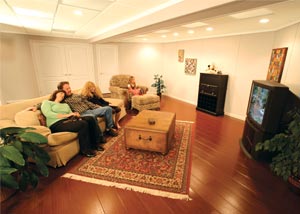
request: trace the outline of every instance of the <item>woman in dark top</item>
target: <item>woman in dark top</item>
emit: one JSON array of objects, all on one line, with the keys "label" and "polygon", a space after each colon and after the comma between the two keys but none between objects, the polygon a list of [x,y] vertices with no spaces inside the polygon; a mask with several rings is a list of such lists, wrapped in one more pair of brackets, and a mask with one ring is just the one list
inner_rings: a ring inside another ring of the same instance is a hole
[{"label": "woman in dark top", "polygon": [[89,81],[87,82],[86,82],[82,90],[81,95],[87,98],[87,100],[91,102],[100,106],[110,106],[115,114],[115,124],[117,129],[121,128],[118,122],[120,117],[120,111],[121,111],[120,107],[116,106],[111,106],[109,102],[104,99],[102,94],[98,86],[96,86],[94,82]]}]

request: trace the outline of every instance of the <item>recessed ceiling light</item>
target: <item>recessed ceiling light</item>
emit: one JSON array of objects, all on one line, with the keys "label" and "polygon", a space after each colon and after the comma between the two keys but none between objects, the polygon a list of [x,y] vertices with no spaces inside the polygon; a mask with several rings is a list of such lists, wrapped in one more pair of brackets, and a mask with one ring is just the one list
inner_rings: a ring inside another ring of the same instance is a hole
[{"label": "recessed ceiling light", "polygon": [[264,19],[260,19],[259,22],[262,23],[267,23],[271,20],[265,18]]},{"label": "recessed ceiling light", "polygon": [[168,36],[165,35],[161,35],[162,38],[166,38]]},{"label": "recessed ceiling light", "polygon": [[206,30],[208,31],[212,31],[214,29],[211,27],[207,27]]},{"label": "recessed ceiling light", "polygon": [[194,34],[194,30],[188,30],[187,33],[190,34]]},{"label": "recessed ceiling light", "polygon": [[81,10],[74,10],[73,12],[75,15],[82,16],[83,14]]},{"label": "recessed ceiling light", "polygon": [[148,39],[146,38],[141,39],[144,41],[148,41]]},{"label": "recessed ceiling light", "polygon": [[174,35],[172,36],[178,36],[180,34],[176,32],[172,34]]}]

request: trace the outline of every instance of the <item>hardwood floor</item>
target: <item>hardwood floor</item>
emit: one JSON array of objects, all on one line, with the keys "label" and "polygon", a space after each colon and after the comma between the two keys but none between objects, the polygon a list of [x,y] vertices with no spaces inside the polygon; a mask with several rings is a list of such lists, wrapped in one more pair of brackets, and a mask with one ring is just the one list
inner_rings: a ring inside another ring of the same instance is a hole
[{"label": "hardwood floor", "polygon": [[[289,190],[288,185],[279,178],[273,175],[265,164],[250,159],[240,150],[239,141],[242,135],[244,122],[227,116],[219,117],[212,116],[196,110],[195,106],[164,96],[161,102],[161,110],[176,112],[176,120],[194,121],[195,128],[192,158],[192,165],[190,187],[190,193],[191,201],[177,200],[159,197],[136,192],[60,178],[61,176],[84,158],[79,155],[70,161],[67,166],[56,169],[50,169],[50,177],[41,179],[38,188],[24,193],[20,192],[1,204],[1,213],[11,213],[16,214],[20,213],[67,214],[71,213],[86,214],[111,213],[116,214],[153,213],[157,214],[164,213],[248,213],[299,213],[300,207],[300,197]],[[121,121],[121,125],[125,124],[133,115],[129,114]]]}]

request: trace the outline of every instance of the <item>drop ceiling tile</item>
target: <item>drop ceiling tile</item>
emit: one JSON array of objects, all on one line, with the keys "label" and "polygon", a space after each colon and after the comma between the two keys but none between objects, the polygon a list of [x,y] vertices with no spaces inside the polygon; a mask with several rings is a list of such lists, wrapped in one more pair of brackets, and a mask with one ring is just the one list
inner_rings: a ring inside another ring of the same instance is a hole
[{"label": "drop ceiling tile", "polygon": [[19,8],[28,9],[33,11],[37,11],[45,13],[52,17],[55,11],[57,6],[58,0],[6,0],[9,5],[13,8]]},{"label": "drop ceiling tile", "polygon": [[64,4],[77,7],[88,9],[98,10],[101,11],[103,10],[111,4],[117,0],[75,0],[77,1],[71,0],[62,0],[62,4]]},{"label": "drop ceiling tile", "polygon": [[[146,9],[152,8],[158,6],[162,4],[170,1],[171,0],[118,0],[117,3],[120,4],[125,5],[129,7],[131,7],[140,8],[145,10]],[[142,1],[142,3],[140,2]]]},{"label": "drop ceiling tile", "polygon": [[30,31],[30,29],[34,29],[37,30],[50,32],[51,31],[52,21],[51,19],[46,19],[31,17],[23,16],[19,16],[20,21],[25,28]]},{"label": "drop ceiling tile", "polygon": [[79,8],[71,6],[61,5],[59,5],[54,21],[53,25],[53,29],[66,30],[70,30],[75,31],[80,30],[81,27],[86,24],[90,22],[99,12],[95,10],[81,9],[79,10],[82,11],[82,15],[76,15],[75,16],[74,11],[79,9]]},{"label": "drop ceiling tile", "polygon": [[0,1],[0,23],[1,23],[14,26],[18,26],[18,27],[22,26],[21,24],[15,15],[12,11],[4,2],[5,1]]},{"label": "drop ceiling tile", "polygon": [[98,34],[100,30],[101,31],[104,31],[109,28],[115,28],[112,26],[122,25],[122,23],[126,23],[128,19],[135,16],[135,15],[143,10],[139,9],[138,9],[126,6],[125,5],[113,4],[113,5],[103,12],[99,14],[90,22],[77,32],[75,33],[78,34],[87,33],[90,35],[89,36]]}]

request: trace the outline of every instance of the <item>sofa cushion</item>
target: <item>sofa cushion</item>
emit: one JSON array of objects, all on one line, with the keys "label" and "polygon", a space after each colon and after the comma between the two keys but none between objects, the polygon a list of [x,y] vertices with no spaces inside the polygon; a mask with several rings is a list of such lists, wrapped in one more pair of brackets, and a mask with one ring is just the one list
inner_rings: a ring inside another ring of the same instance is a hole
[{"label": "sofa cushion", "polygon": [[39,118],[38,120],[38,115],[41,114],[37,111],[35,112],[33,111],[21,111],[15,114],[15,121],[17,125],[22,126],[36,126],[40,125]]}]

